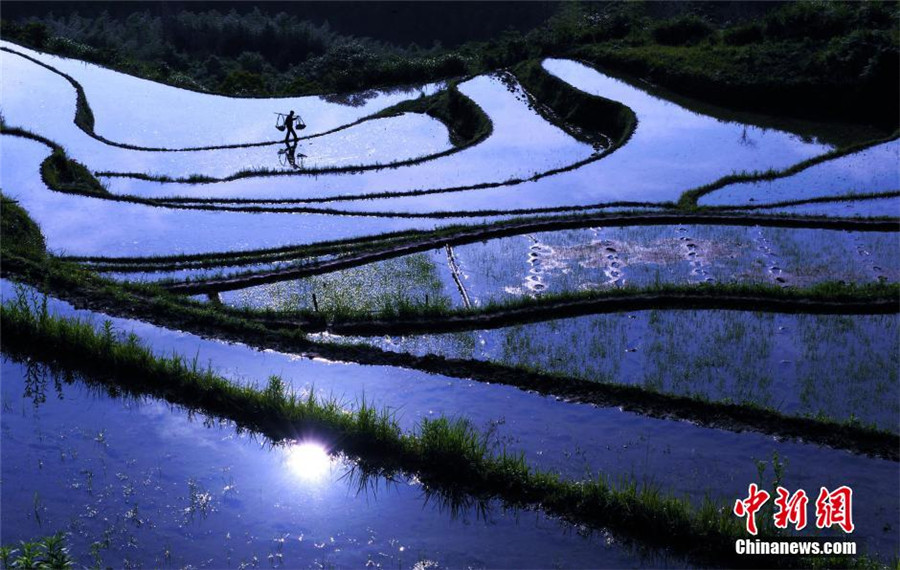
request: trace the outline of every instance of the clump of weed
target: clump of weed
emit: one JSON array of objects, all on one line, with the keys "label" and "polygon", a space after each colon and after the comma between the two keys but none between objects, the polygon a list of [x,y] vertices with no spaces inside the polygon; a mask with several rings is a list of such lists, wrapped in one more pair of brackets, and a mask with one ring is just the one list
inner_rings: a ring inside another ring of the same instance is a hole
[{"label": "clump of weed", "polygon": [[66,544],[65,535],[61,532],[50,536],[31,541],[22,541],[16,546],[6,546],[0,547],[0,563],[3,569],[43,569],[64,570],[74,568],[74,561]]},{"label": "clump of weed", "polygon": [[20,206],[18,202],[0,193],[0,248],[6,252],[34,259],[42,259],[46,253],[46,246],[44,238],[39,227],[29,216],[25,209]]},{"label": "clump of weed", "polygon": [[490,135],[493,129],[493,124],[485,112],[473,101],[461,93],[454,82],[445,89],[433,95],[420,97],[416,99],[402,102],[380,112],[375,116],[388,116],[406,112],[424,113],[440,121],[448,127],[451,141],[456,147],[466,147],[480,142]]},{"label": "clump of weed", "polygon": [[97,196],[108,196],[109,193],[91,172],[83,165],[67,156],[62,148],[56,147],[48,158],[41,163],[41,175],[45,183],[52,189],[63,192]]}]

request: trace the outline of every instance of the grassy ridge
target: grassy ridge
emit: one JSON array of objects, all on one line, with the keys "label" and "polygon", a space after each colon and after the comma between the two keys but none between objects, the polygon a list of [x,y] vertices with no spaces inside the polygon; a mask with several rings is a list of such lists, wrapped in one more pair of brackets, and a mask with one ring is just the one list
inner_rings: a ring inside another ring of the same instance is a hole
[{"label": "grassy ridge", "polygon": [[575,522],[607,528],[645,543],[700,560],[731,566],[764,564],[778,566],[873,564],[866,557],[822,560],[777,557],[741,559],[734,556],[734,540],[745,537],[742,525],[727,509],[706,500],[699,508],[682,499],[662,494],[658,489],[626,482],[616,485],[603,476],[586,481],[565,481],[555,474],[530,467],[520,453],[492,452],[488,439],[464,420],[426,419],[411,433],[403,433],[391,415],[362,403],[356,411],[346,412],[336,401],[322,401],[286,390],[284,380],[272,376],[264,388],[240,386],[177,356],[164,358],[155,355],[132,333],[121,339],[108,322],[99,328],[85,321],[52,315],[47,311],[46,300],[29,299],[22,290],[16,300],[0,306],[0,318],[7,336],[3,351],[18,357],[27,356],[96,376],[99,381],[134,394],[150,394],[210,415],[227,418],[277,441],[291,440],[296,434],[313,428],[333,444],[333,450],[346,453],[374,472],[404,471],[417,474],[426,485],[459,490],[481,497],[498,497],[514,506],[536,506]]},{"label": "grassy ridge", "polygon": [[[336,334],[369,336],[419,334],[436,334],[454,331],[482,330],[588,314],[658,309],[726,309],[818,314],[887,314],[900,312],[900,283],[873,283],[858,285],[839,282],[825,282],[806,287],[786,288],[768,284],[726,283],[703,283],[694,285],[662,284],[641,287],[631,286],[601,290],[569,291],[543,294],[536,297],[525,296],[502,302],[494,300],[472,308],[449,307],[401,299],[393,304],[386,304],[378,314],[344,307],[340,310],[319,312],[307,310],[278,313],[277,319],[286,323],[292,322],[309,332],[329,331]],[[271,318],[271,312],[244,309],[239,313],[248,318]]]},{"label": "grassy ridge", "polygon": [[2,240],[2,248],[14,254],[33,259],[42,259],[46,254],[46,247],[45,240],[38,225],[34,222],[23,208],[14,200],[0,192],[0,240]]},{"label": "grassy ridge", "polygon": [[485,112],[473,101],[458,90],[458,82],[453,82],[445,89],[431,96],[423,96],[417,99],[404,101],[380,112],[375,116],[388,116],[403,112],[424,113],[440,121],[446,125],[450,133],[451,142],[457,147],[465,147],[474,145],[488,137],[493,129],[493,124]]},{"label": "grassy ridge", "polygon": [[57,191],[90,196],[109,197],[109,193],[87,168],[79,162],[69,158],[61,148],[55,147],[47,159],[41,163],[41,176],[47,186]]},{"label": "grassy ridge", "polygon": [[3,126],[0,129],[0,134],[21,137],[37,141],[50,147],[52,153],[41,162],[40,169],[41,178],[48,187],[60,192],[107,198],[113,198],[100,181],[83,165],[67,156],[64,149],[58,144],[42,136],[20,128]]},{"label": "grassy ridge", "polygon": [[632,110],[621,103],[581,91],[544,70],[539,60],[532,60],[516,66],[513,71],[520,83],[537,100],[538,104],[550,110],[549,119],[557,118],[556,123],[569,126],[568,131],[578,138],[590,143],[597,143],[600,134],[607,138],[610,149],[625,144],[637,125],[637,119]]},{"label": "grassy ridge", "polygon": [[676,205],[682,210],[693,210],[699,208],[712,208],[725,209],[729,206],[700,206],[698,202],[700,198],[714,191],[729,185],[738,183],[767,181],[791,176],[816,165],[862,151],[875,146],[896,140],[900,137],[900,131],[896,131],[891,135],[885,138],[863,142],[835,149],[800,162],[781,170],[772,169],[761,172],[744,172],[727,175],[711,183],[683,192]]},{"label": "grassy ridge", "polygon": [[[70,76],[36,59],[5,47],[0,47],[0,51],[13,54],[26,59],[34,63],[52,71],[60,75],[64,78],[73,86],[76,91],[76,111],[74,121],[76,125],[91,136],[109,144],[117,144],[98,136],[94,131],[95,121],[92,110],[90,106],[85,93],[81,85]],[[124,148],[137,148],[125,145]]]}]

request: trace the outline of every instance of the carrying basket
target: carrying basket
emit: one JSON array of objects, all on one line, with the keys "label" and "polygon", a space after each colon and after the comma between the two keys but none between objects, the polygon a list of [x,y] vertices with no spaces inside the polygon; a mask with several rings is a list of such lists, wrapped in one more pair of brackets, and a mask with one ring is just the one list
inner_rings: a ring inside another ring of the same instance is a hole
[{"label": "carrying basket", "polygon": [[[283,132],[287,129],[286,122],[286,115],[281,114],[277,113],[276,123],[275,125],[276,129]],[[305,129],[307,125],[299,115],[295,115],[295,130],[301,130]]]}]

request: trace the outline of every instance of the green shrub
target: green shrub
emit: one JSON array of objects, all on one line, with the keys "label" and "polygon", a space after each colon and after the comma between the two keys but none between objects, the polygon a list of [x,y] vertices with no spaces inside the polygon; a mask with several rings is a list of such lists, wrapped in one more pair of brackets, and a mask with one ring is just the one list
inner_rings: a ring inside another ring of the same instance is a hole
[{"label": "green shrub", "polygon": [[789,2],[779,9],[768,14],[765,19],[765,33],[767,37],[774,39],[802,38],[819,39],[826,39],[848,33],[856,23],[855,8],[848,3],[844,2],[803,1],[799,2]]},{"label": "green shrub", "polygon": [[764,37],[764,28],[762,24],[758,22],[752,22],[725,29],[723,32],[723,42],[728,45],[737,46],[742,46],[757,43],[763,41]]},{"label": "green shrub", "polygon": [[237,95],[260,94],[265,91],[265,83],[262,77],[258,74],[249,72],[242,69],[233,71],[226,76],[219,86],[220,90],[224,92]]},{"label": "green shrub", "polygon": [[697,16],[691,15],[685,15],[677,18],[660,22],[653,27],[651,33],[654,41],[660,44],[674,46],[696,44],[710,37],[716,31],[709,22]]},{"label": "green shrub", "polygon": [[24,27],[22,32],[25,39],[32,45],[38,48],[43,47],[50,36],[50,32],[45,24],[38,22],[28,22]]},{"label": "green shrub", "polygon": [[440,121],[446,125],[450,133],[451,142],[458,147],[471,145],[482,140],[492,132],[492,124],[489,118],[480,107],[469,98],[460,93],[455,84],[434,95],[420,97],[414,100],[405,101],[384,110],[379,114],[386,116],[404,112],[424,113]]}]

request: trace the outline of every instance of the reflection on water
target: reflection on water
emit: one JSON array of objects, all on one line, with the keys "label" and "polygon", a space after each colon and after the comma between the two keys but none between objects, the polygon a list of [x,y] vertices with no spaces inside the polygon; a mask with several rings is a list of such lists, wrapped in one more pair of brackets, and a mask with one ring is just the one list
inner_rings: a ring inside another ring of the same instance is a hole
[{"label": "reflection on water", "polygon": [[329,94],[319,95],[318,98],[324,102],[352,107],[361,107],[371,100],[388,95],[401,95],[407,99],[414,99],[420,96],[426,96],[445,87],[445,82],[439,82],[437,83],[424,86],[418,85],[409,85],[388,87],[377,90],[373,89],[349,93]]},{"label": "reflection on water", "polygon": [[[857,152],[816,164],[790,176],[755,182],[733,183],[700,198],[699,205],[757,205],[784,201],[801,200],[823,197],[894,191],[900,189],[900,140],[895,139]],[[882,215],[897,215],[897,209],[884,211]]]},{"label": "reflection on water", "polygon": [[[302,153],[297,153],[297,149],[299,142],[296,140],[292,142],[285,142],[285,146],[283,149],[279,149],[277,153],[279,165],[283,167],[290,166],[292,169],[297,170],[303,168],[303,159],[307,156]],[[300,161],[298,165],[297,158],[300,157]]]},{"label": "reflection on water", "polygon": [[332,467],[333,461],[326,448],[322,445],[313,441],[304,441],[288,447],[285,452],[285,464],[290,472],[295,475],[301,480],[308,483],[317,483],[325,479]]},{"label": "reflection on water", "polygon": [[626,549],[606,534],[583,536],[572,527],[535,512],[507,510],[497,503],[434,490],[405,475],[382,476],[340,457],[329,456],[325,446],[310,437],[290,445],[276,445],[236,429],[231,422],[189,414],[152,399],[112,398],[107,388],[56,374],[40,366],[2,360],[2,485],[0,495],[4,545],[61,530],[66,532],[78,564],[123,567],[145,566],[274,567],[410,567],[422,562],[428,567],[540,566],[640,566],[643,554]]},{"label": "reflection on water", "polygon": [[370,89],[362,91],[338,94],[327,94],[318,96],[319,100],[329,103],[342,105],[350,107],[362,107],[368,101],[376,97],[380,92]]},{"label": "reflection on water", "polygon": [[[321,214],[267,214],[169,209],[115,202],[50,191],[35,173],[49,152],[45,145],[31,140],[3,135],[2,140],[3,151],[0,155],[0,181],[5,192],[19,201],[41,228],[50,251],[69,255],[144,256],[157,254],[247,250],[362,236],[407,229],[426,229],[464,222],[457,218],[437,220],[367,217],[350,219]],[[272,162],[271,149],[266,149],[267,161]]]}]

